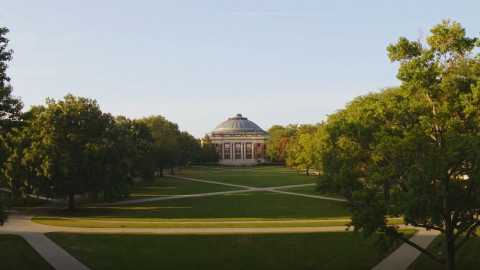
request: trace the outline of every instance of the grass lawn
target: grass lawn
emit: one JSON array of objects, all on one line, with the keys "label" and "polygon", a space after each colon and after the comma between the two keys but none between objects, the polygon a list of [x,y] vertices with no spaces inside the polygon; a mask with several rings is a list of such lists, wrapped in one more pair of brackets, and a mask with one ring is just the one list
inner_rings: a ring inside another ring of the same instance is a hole
[{"label": "grass lawn", "polygon": [[[130,195],[125,199],[128,200],[142,199],[152,197],[167,197],[190,194],[213,192],[236,190],[243,189],[241,188],[197,182],[164,176],[166,177],[155,177],[153,181],[149,182],[142,182],[144,181],[134,182],[130,189]],[[89,204],[99,202],[103,202],[102,198],[92,199],[94,198],[84,198],[78,201],[78,205],[85,204]]]},{"label": "grass lawn", "polygon": [[40,216],[33,218],[33,221],[41,224],[54,226],[69,227],[94,228],[261,228],[284,227],[316,227],[339,226],[346,226],[351,220],[326,220],[322,221],[316,220],[300,220],[264,221],[260,222],[256,221],[186,221],[174,222],[170,221],[164,222],[157,222],[153,221],[149,222],[127,221],[123,221],[80,219],[57,218],[49,216]]},{"label": "grass lawn", "polygon": [[[261,227],[334,226],[342,226],[348,223],[350,212],[343,202],[329,201],[264,191],[250,191],[243,193],[228,194],[191,198],[185,198],[127,205],[96,206],[84,206],[78,205],[77,211],[72,213],[66,210],[52,212],[50,216],[40,216],[33,219],[37,223],[56,226],[79,227],[95,227],[99,228],[112,227],[161,228]],[[181,170],[181,174],[188,174],[188,177],[213,180],[210,176],[230,178],[233,174],[240,175],[245,179],[253,178],[267,186],[277,186],[276,179],[272,178],[261,180],[265,177],[272,177],[273,174],[285,184],[299,184],[297,179],[312,181],[312,177],[300,176],[288,168],[282,167],[194,167],[190,169]],[[139,182],[135,183],[132,189],[132,198],[165,197],[186,194],[212,192],[236,189],[231,187],[207,183],[197,182],[168,177],[163,177],[149,183]],[[259,223],[254,221],[265,221],[265,223]],[[348,219],[338,221],[332,219]]]},{"label": "grass lawn", "polygon": [[203,197],[168,200],[146,203],[117,206],[87,207],[80,208],[74,213],[64,210],[52,212],[53,216],[68,217],[86,217],[96,219],[163,221],[169,220],[184,221],[202,220],[206,221],[219,220],[266,220],[281,219],[285,220],[304,219],[329,219],[348,218],[350,214],[349,209],[341,202],[322,200],[270,192],[248,192],[235,194],[227,194]]},{"label": "grass lawn", "polygon": [[48,269],[53,269],[53,267],[44,260],[22,237],[17,235],[0,234],[0,269],[6,270],[13,269],[17,270],[26,269],[33,269],[37,270]]},{"label": "grass lawn", "polygon": [[46,200],[39,199],[30,197],[26,199],[12,199],[11,197],[11,193],[9,192],[4,191],[0,190],[0,201],[5,209],[17,210],[26,209],[37,206],[43,204],[47,202]]},{"label": "grass lawn", "polygon": [[237,190],[241,188],[211,184],[197,182],[175,178],[167,177],[159,178],[161,177],[157,177],[151,182],[136,182],[131,188],[130,195],[129,199],[138,199],[150,197],[158,197],[182,195],[189,194],[213,192],[233,190]]},{"label": "grass lawn", "polygon": [[[455,259],[455,269],[478,269],[480,266],[480,259],[479,255],[480,247],[480,238],[470,238],[464,246],[460,248],[456,254]],[[426,256],[422,254],[418,259],[413,262],[408,269],[411,270],[438,269],[443,269],[445,268],[441,265],[432,261]],[[443,253],[444,247],[443,243],[444,237],[440,235],[429,245],[428,250],[432,251],[435,254]]]},{"label": "grass lawn", "polygon": [[91,269],[206,269],[211,270],[222,269],[370,269],[383,259],[389,253],[379,254],[375,244],[377,237],[364,238],[361,234],[356,235],[351,232],[337,232],[331,233],[248,234],[177,235],[113,234],[92,234],[48,233],[48,237],[65,249]]},{"label": "grass lawn", "polygon": [[312,195],[325,196],[335,198],[345,199],[345,198],[339,195],[335,194],[328,194],[317,191],[317,187],[316,185],[314,186],[297,187],[293,188],[279,189],[280,190],[286,191],[299,193],[303,194]]},{"label": "grass lawn", "polygon": [[193,166],[195,167],[188,167],[180,172],[176,172],[176,176],[187,177],[199,179],[249,186],[254,187],[267,187],[313,183],[317,181],[317,176],[308,176],[304,174],[298,174],[286,167],[278,166],[237,167],[222,167],[218,166],[200,167]]}]

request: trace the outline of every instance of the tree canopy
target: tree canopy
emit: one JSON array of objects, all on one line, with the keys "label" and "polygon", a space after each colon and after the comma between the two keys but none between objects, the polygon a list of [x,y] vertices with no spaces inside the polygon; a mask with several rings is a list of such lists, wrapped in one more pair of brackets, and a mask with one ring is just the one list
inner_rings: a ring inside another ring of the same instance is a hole
[{"label": "tree canopy", "polygon": [[96,197],[101,191],[106,200],[115,200],[117,196],[127,196],[127,183],[130,179],[132,164],[131,158],[134,151],[133,144],[128,135],[128,131],[124,125],[115,123],[114,119],[111,115],[102,113],[95,100],[67,95],[63,100],[57,101],[48,98],[46,106],[38,106],[32,108],[24,126],[11,133],[7,139],[11,154],[7,160],[4,171],[8,183],[15,195],[24,197],[30,194],[44,194],[50,198],[69,198],[69,209],[73,210],[75,206],[75,195],[90,195]]},{"label": "tree canopy", "polygon": [[[10,79],[7,75],[6,71],[8,66],[7,62],[9,62],[12,58],[13,50],[7,48],[9,40],[6,38],[6,34],[10,31],[6,28],[1,26],[0,31],[0,160],[2,168],[8,154],[8,153],[4,146],[4,140],[6,133],[10,131],[20,120],[21,112],[23,105],[20,99],[13,96],[12,93],[13,90],[10,84]],[[0,226],[7,220],[7,215],[4,211],[0,201]],[[3,176],[0,181],[4,181]]]},{"label": "tree canopy", "polygon": [[[431,29],[425,45],[419,41],[410,41],[403,37],[387,48],[390,59],[400,63],[397,77],[402,83],[399,88],[389,89],[357,98],[344,109],[330,116],[325,127],[324,146],[321,156],[322,169],[319,185],[322,189],[341,191],[348,199],[353,211],[352,225],[355,231],[362,231],[368,234],[378,231],[384,233],[384,242],[399,239],[415,247],[435,261],[444,265],[448,269],[453,269],[455,252],[473,235],[480,224],[480,116],[478,112],[480,105],[480,56],[474,53],[479,44],[478,38],[465,37],[465,30],[459,23],[445,20]],[[445,235],[445,256],[433,254],[405,239],[396,226],[387,224],[387,217],[404,216],[404,223],[432,230],[438,230]]]},{"label": "tree canopy", "polygon": [[13,52],[13,50],[7,48],[9,40],[4,36],[10,31],[6,28],[2,27],[0,30],[0,134],[2,135],[9,131],[20,119],[23,105],[20,99],[13,96],[12,93],[13,89],[9,82],[10,82],[10,78],[7,75],[6,71],[8,67],[7,62],[11,61]]}]

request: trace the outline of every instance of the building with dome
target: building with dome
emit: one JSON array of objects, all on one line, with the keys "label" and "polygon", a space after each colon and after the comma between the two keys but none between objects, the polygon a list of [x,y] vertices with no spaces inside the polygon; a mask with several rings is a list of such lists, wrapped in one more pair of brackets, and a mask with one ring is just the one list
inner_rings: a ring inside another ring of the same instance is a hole
[{"label": "building with dome", "polygon": [[213,130],[209,136],[219,156],[219,165],[254,165],[265,162],[265,141],[268,137],[267,133],[256,124],[239,114],[230,118],[219,125]]}]

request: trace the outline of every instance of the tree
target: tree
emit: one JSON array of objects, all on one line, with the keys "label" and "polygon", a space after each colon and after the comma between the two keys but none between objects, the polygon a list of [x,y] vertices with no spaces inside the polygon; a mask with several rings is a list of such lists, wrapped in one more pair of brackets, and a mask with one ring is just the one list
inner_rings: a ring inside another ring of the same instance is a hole
[{"label": "tree", "polygon": [[[377,94],[371,94],[356,99],[343,110],[329,117],[326,127],[325,146],[321,155],[323,169],[319,184],[320,188],[341,191],[348,199],[353,211],[352,224],[355,231],[363,231],[366,235],[378,231],[383,233],[384,244],[397,239],[411,245],[448,269],[454,269],[455,252],[473,236],[480,225],[480,125],[480,57],[472,52],[480,45],[477,38],[469,38],[459,23],[446,20],[431,29],[432,35],[426,38],[427,45],[401,37],[397,43],[387,48],[391,60],[401,62],[397,77],[403,82],[398,89],[389,89]],[[398,227],[386,223],[388,216],[403,216],[405,224],[440,231],[444,236],[445,257],[433,254],[409,241],[398,231]]]},{"label": "tree", "polygon": [[8,141],[11,154],[7,160],[5,167],[3,171],[12,190],[18,196],[26,196],[30,194],[43,194],[51,198],[68,198],[70,211],[75,209],[75,195],[89,195],[95,197],[100,193],[104,193],[104,199],[110,201],[127,194],[126,187],[131,175],[130,167],[132,163],[129,159],[132,154],[132,141],[128,139],[127,130],[121,125],[116,125],[114,119],[111,115],[102,113],[95,100],[67,95],[62,102],[47,98],[47,106],[32,107],[25,126],[17,130],[15,135],[10,135]]},{"label": "tree", "polygon": [[134,120],[133,121],[123,116],[116,117],[116,124],[121,125],[126,129],[128,138],[133,144],[133,148],[134,150],[130,157],[132,161],[132,177],[141,179],[145,181],[152,181],[156,170],[156,165],[154,161],[153,150],[153,139],[148,128],[144,123]]},{"label": "tree", "polygon": [[[1,167],[5,163],[6,157],[8,154],[4,146],[4,140],[7,133],[10,132],[11,128],[20,121],[21,111],[23,105],[19,98],[12,96],[12,87],[9,82],[10,78],[6,75],[7,64],[12,58],[13,51],[7,48],[9,40],[4,36],[10,31],[6,28],[1,26],[0,31],[0,157]],[[7,219],[7,215],[0,202],[0,225],[3,225]],[[0,178],[0,182],[5,181],[3,174]]]},{"label": "tree", "polygon": [[7,47],[9,40],[4,36],[10,31],[6,28],[0,28],[0,133],[2,136],[7,132],[20,120],[21,114],[21,109],[24,107],[20,99],[11,95],[13,90],[10,84],[10,78],[6,75],[6,70],[8,66],[6,63],[12,59],[13,50],[8,50]]},{"label": "tree", "polygon": [[152,116],[138,120],[138,122],[145,124],[150,132],[153,143],[152,144],[152,155],[155,163],[160,172],[160,176],[162,177],[164,168],[170,166],[172,174],[173,172],[173,167],[180,162],[180,151],[179,142],[180,132],[178,128],[178,125],[169,121],[162,116]]},{"label": "tree", "polygon": [[218,154],[215,146],[212,142],[211,138],[206,134],[203,139],[198,139],[197,142],[200,146],[200,151],[196,159],[196,162],[205,163],[218,163],[219,158],[219,154]]},{"label": "tree", "polygon": [[180,157],[178,165],[178,169],[180,170],[182,165],[186,165],[189,163],[196,161],[201,150],[200,146],[197,140],[191,135],[187,132],[184,131],[180,133],[179,139]]},{"label": "tree", "polygon": [[306,170],[306,174],[309,175],[310,169],[316,169],[318,173],[321,169],[320,158],[320,153],[324,151],[322,150],[323,146],[322,140],[323,132],[323,125],[318,125],[314,133],[307,133],[301,134],[297,142],[298,146],[297,147],[296,159],[297,167]]},{"label": "tree", "polygon": [[[321,127],[321,123],[317,125],[304,125],[296,126],[295,124],[296,129],[294,135],[290,138],[288,143],[285,148],[285,161],[287,166],[296,167],[299,169],[305,169],[308,176],[309,174],[309,170],[315,166],[317,160],[318,152],[316,149],[314,141],[313,143],[314,133]],[[280,143],[283,140],[279,140]]]},{"label": "tree", "polygon": [[285,127],[278,125],[274,125],[267,131],[268,137],[266,144],[266,153],[265,151],[266,156],[270,161],[277,162],[285,162],[286,154],[288,145],[292,139],[293,136],[295,136],[297,129],[297,125],[289,125]]}]

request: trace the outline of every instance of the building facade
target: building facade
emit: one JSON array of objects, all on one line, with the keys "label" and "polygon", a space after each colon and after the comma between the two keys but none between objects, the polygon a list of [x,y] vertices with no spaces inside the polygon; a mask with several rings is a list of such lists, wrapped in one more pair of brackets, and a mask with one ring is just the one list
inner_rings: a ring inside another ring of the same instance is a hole
[{"label": "building facade", "polygon": [[265,141],[268,137],[267,133],[257,125],[240,114],[238,114],[234,117],[232,117],[222,123],[213,130],[209,135],[213,145],[214,145],[219,156],[219,165],[235,165],[239,166],[244,165],[254,165],[265,162]]}]

